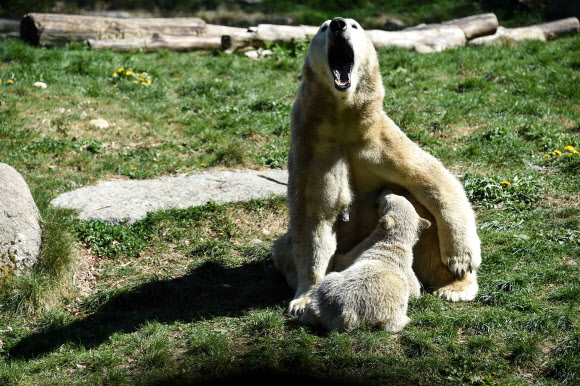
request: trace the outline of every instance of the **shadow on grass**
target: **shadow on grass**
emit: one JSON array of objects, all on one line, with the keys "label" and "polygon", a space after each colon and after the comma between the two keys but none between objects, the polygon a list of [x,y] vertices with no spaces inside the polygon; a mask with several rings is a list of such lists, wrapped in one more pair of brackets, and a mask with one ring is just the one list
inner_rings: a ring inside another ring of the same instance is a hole
[{"label": "shadow on grass", "polygon": [[131,333],[149,320],[169,324],[177,321],[188,322],[220,316],[240,316],[249,308],[279,305],[285,300],[291,299],[292,293],[282,276],[275,270],[270,262],[260,261],[233,268],[226,267],[214,262],[206,262],[186,275],[175,279],[150,281],[131,289],[116,293],[105,299],[95,312],[85,318],[61,327],[35,333],[21,340],[9,351],[12,357],[25,359],[34,358],[52,352],[63,344],[70,343],[89,348],[95,347],[106,341],[115,332]]}]

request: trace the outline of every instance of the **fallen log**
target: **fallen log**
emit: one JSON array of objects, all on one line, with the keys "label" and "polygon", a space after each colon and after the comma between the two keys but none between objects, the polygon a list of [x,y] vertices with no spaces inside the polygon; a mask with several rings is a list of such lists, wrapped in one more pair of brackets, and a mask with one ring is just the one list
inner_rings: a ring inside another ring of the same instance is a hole
[{"label": "fallen log", "polygon": [[147,38],[117,39],[108,40],[88,39],[88,43],[91,49],[98,50],[109,49],[119,52],[127,52],[142,49],[146,52],[152,52],[164,49],[175,51],[204,50],[211,50],[222,49],[222,38],[217,36],[207,37],[209,36],[164,36],[156,33]]},{"label": "fallen log", "polygon": [[300,25],[300,26],[275,25],[269,24],[259,24],[255,30],[255,40],[262,42],[289,43],[303,41],[307,40],[316,34],[320,27]]},{"label": "fallen log", "polygon": [[501,44],[507,42],[515,42],[525,40],[539,40],[541,41],[552,40],[565,35],[575,33],[579,31],[580,26],[579,19],[572,17],[547,23],[517,28],[509,28],[499,27],[494,35],[477,38],[468,42],[473,45],[492,44]]},{"label": "fallen log", "polygon": [[0,17],[0,32],[18,32],[20,23],[16,20],[6,19],[1,19]]},{"label": "fallen log", "polygon": [[465,45],[467,40],[463,31],[458,26],[441,26],[436,28],[396,31],[370,30],[367,32],[375,48],[392,47],[392,46],[415,50],[421,53],[437,52],[454,47]]},{"label": "fallen log", "polygon": [[490,35],[495,33],[499,25],[496,15],[492,13],[476,15],[447,21],[440,24],[422,24],[404,29],[403,31],[414,31],[435,29],[445,26],[452,26],[460,28],[463,32],[467,41],[477,37],[482,36]]},{"label": "fallen log", "polygon": [[201,36],[216,37],[221,37],[226,35],[241,34],[245,33],[249,30],[246,28],[234,27],[210,24],[206,24]]},{"label": "fallen log", "polygon": [[241,32],[239,33],[235,33],[221,36],[222,44],[222,48],[226,50],[226,52],[231,53],[236,51],[242,48],[253,46],[259,47],[264,44],[256,41],[256,32]]},{"label": "fallen log", "polygon": [[35,45],[47,46],[60,45],[72,41],[81,41],[91,39],[120,39],[144,37],[150,36],[154,33],[159,33],[168,36],[195,36],[203,34],[206,26],[205,22],[199,18],[145,18],[125,19],[74,15],[52,14],[31,13],[24,16],[20,24],[20,33],[23,40]]}]

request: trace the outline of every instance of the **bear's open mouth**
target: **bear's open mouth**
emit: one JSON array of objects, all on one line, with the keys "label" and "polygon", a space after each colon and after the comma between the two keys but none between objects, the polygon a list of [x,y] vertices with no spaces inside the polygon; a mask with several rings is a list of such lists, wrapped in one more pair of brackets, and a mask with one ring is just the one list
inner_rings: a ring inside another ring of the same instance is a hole
[{"label": "bear's open mouth", "polygon": [[329,65],[334,78],[335,88],[340,91],[346,91],[351,85],[351,75],[354,62],[354,52],[344,37],[340,36],[336,36],[332,41],[328,54]]}]

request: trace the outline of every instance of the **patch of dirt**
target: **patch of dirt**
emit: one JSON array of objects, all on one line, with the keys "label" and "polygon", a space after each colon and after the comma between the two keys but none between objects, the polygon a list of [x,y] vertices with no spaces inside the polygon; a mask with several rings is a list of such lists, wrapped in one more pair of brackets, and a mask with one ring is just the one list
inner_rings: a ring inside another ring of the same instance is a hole
[{"label": "patch of dirt", "polygon": [[577,195],[564,194],[559,196],[555,197],[550,196],[546,197],[546,202],[548,206],[559,210],[573,208],[580,208],[580,200]]},{"label": "patch of dirt", "polygon": [[83,246],[78,246],[79,254],[79,260],[76,271],[73,278],[74,287],[78,290],[78,300],[85,298],[95,292],[96,282],[99,275],[99,259],[91,253],[91,251]]}]

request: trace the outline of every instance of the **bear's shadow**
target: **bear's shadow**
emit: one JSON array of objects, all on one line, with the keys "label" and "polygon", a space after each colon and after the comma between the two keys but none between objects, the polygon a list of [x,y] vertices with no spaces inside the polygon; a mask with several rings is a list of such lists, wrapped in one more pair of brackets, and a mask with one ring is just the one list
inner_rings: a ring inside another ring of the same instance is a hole
[{"label": "bear's shadow", "polygon": [[9,351],[12,358],[34,358],[53,351],[64,344],[69,343],[87,348],[96,347],[106,341],[115,332],[131,333],[147,322],[152,321],[168,324],[178,321],[187,323],[219,316],[239,316],[251,308],[282,305],[293,297],[292,291],[270,261],[261,261],[249,263],[238,267],[229,268],[215,262],[207,261],[184,276],[172,279],[150,281],[131,289],[117,292],[109,292],[110,297],[106,297],[96,311],[85,317],[62,327],[52,328],[36,333],[22,339]]}]

